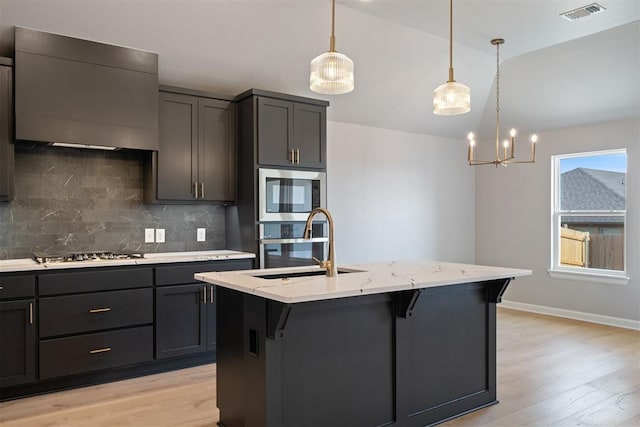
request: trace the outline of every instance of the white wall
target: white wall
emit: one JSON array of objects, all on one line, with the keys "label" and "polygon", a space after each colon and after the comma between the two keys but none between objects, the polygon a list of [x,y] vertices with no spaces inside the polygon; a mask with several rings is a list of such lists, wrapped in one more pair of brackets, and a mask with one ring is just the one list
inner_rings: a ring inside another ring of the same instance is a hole
[{"label": "white wall", "polygon": [[329,121],[327,128],[328,152],[328,207],[336,222],[336,257],[339,264],[375,261],[428,259],[472,263],[474,258],[474,173],[466,164],[466,146],[465,141]]},{"label": "white wall", "polygon": [[[635,321],[640,320],[640,174],[640,119],[549,131],[541,133],[537,149],[537,162],[532,165],[512,165],[507,168],[479,167],[476,177],[476,246],[475,257],[478,264],[497,265],[533,269],[533,276],[518,279],[511,284],[504,296],[505,300]],[[551,236],[551,155],[593,151],[626,147],[628,163],[627,182],[627,252],[628,274],[631,279],[627,285],[619,285],[555,279],[550,278],[547,271],[550,266]]]}]

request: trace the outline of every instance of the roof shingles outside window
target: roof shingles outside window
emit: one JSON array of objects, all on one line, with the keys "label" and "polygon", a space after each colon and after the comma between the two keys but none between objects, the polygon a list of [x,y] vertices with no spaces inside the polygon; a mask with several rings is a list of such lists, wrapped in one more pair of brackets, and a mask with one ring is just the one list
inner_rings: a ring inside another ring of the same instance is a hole
[{"label": "roof shingles outside window", "polygon": [[[625,183],[626,177],[625,173],[584,168],[577,168],[561,174],[561,207],[562,211],[573,210],[601,211],[626,210],[625,195]],[[563,222],[573,223],[578,222],[583,223],[587,222],[592,223],[624,224],[623,217],[570,217],[564,216]]]}]

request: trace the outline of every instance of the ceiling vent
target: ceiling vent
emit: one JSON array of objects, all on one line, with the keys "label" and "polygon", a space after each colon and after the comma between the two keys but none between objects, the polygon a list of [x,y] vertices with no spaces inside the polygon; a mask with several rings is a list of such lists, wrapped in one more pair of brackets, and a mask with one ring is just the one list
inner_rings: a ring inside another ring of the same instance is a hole
[{"label": "ceiling vent", "polygon": [[560,16],[564,17],[567,21],[573,21],[590,16],[591,15],[605,11],[606,9],[602,6],[596,3],[592,3],[592,4],[578,8],[579,9],[572,10],[561,14]]}]

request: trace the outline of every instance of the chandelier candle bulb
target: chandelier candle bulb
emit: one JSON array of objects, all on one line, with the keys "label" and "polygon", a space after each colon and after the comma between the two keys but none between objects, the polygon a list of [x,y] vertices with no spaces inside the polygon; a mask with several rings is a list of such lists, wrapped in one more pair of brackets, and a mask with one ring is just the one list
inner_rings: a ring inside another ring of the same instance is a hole
[{"label": "chandelier candle bulb", "polygon": [[532,155],[532,159],[535,159],[536,149],[537,135],[535,134],[533,134],[531,138]]}]

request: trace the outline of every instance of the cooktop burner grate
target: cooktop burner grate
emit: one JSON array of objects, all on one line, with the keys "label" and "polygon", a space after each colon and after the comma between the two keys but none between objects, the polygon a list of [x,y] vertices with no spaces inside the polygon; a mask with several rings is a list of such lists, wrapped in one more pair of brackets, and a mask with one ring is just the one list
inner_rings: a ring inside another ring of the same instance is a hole
[{"label": "cooktop burner grate", "polygon": [[144,254],[140,252],[128,251],[89,251],[85,252],[72,252],[54,253],[32,252],[32,258],[39,263],[77,262],[86,261],[109,260],[135,259],[144,257]]}]

